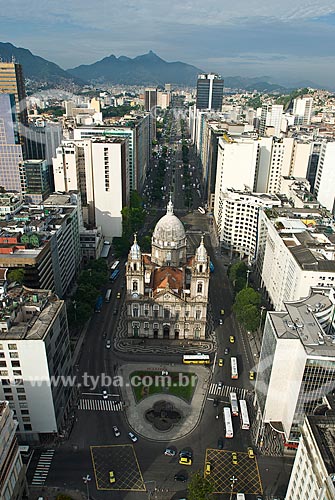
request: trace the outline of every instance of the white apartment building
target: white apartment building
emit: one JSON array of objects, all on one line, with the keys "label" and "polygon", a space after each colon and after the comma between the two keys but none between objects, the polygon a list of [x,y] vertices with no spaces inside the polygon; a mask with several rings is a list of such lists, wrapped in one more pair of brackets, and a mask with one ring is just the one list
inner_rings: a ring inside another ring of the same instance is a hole
[{"label": "white apartment building", "polygon": [[333,224],[331,219],[317,209],[299,208],[275,208],[269,211],[260,212],[257,258],[256,266],[261,286],[276,311],[283,310],[284,302],[298,300],[309,295],[311,288],[322,289],[331,288],[335,283],[335,245],[326,230],[333,230]]},{"label": "white apartment building", "polygon": [[246,191],[240,191],[232,189],[228,189],[219,193],[218,202],[218,214],[214,210],[214,215],[217,226],[217,232],[221,243],[221,247],[230,251],[231,255],[237,252],[241,258],[248,257],[250,265],[255,257],[257,247],[259,211],[275,206],[281,206],[281,201],[274,195],[262,194],[258,194]]},{"label": "white apartment building", "polygon": [[256,169],[259,151],[259,146],[258,141],[247,139],[238,139],[234,140],[225,135],[219,139],[216,179],[215,188],[215,210],[218,214],[217,200],[218,196],[216,194],[227,189],[232,188],[242,191],[246,189],[254,192],[256,175]]},{"label": "white apartment building", "polygon": [[296,119],[296,123],[299,123],[303,125],[309,125],[311,122],[312,111],[313,105],[313,97],[305,97],[303,98],[298,98],[294,99],[293,104],[293,114]]},{"label": "white apartment building", "polygon": [[334,166],[335,152],[335,142],[326,142],[322,143],[319,157],[314,188],[314,192],[316,195],[319,202],[334,214],[335,212],[335,170]]},{"label": "white apartment building", "polygon": [[315,408],[321,404],[325,395],[334,390],[335,365],[334,324],[334,293],[328,296],[322,293],[315,293],[297,302],[286,302],[281,310],[277,312],[268,312],[264,327],[261,351],[257,372],[255,391],[255,405],[257,409],[257,444],[262,442],[266,426],[268,425],[277,430],[284,439],[284,446],[289,447],[296,446],[299,439],[300,429],[306,415],[313,414]]},{"label": "white apartment building", "polygon": [[94,139],[92,142],[92,161],[93,183],[95,215],[95,225],[101,227],[106,240],[112,241],[112,237],[118,237],[122,236],[122,216],[121,211],[123,207],[129,204],[130,189],[129,188],[129,168],[128,145],[126,139],[114,138],[107,139]]},{"label": "white apartment building", "polygon": [[325,405],[325,414],[321,415],[313,415],[306,416],[301,432],[301,435],[297,452],[294,462],[286,495],[286,500],[333,500],[335,497],[335,454],[334,450],[335,428],[334,417],[331,416],[331,412],[334,412],[334,408]]},{"label": "white apartment building", "polygon": [[25,468],[22,462],[16,437],[16,432],[17,424],[14,420],[12,410],[10,410],[8,402],[0,400],[0,469],[1,473],[0,478],[0,498],[3,500],[20,500],[29,493],[25,476]]},{"label": "white apartment building", "polygon": [[83,210],[83,221],[94,226],[100,226],[106,239],[111,241],[113,237],[122,236],[122,218],[121,211],[124,206],[128,205],[130,196],[129,157],[128,139],[111,136],[107,138],[99,137],[91,139],[68,141],[64,142],[56,151],[57,157],[53,159],[55,186],[56,191],[65,192],[73,186],[80,191]]},{"label": "white apartment building", "polygon": [[281,130],[283,115],[283,105],[279,105],[264,103],[262,106],[261,110],[260,127],[259,131],[261,136],[266,135],[266,129],[269,127],[274,130],[270,130],[275,137],[281,137]]},{"label": "white apartment building", "polygon": [[61,432],[64,427],[66,419],[72,403],[73,387],[60,381],[58,384],[52,382],[52,377],[65,376],[71,376],[72,365],[70,344],[65,302],[47,290],[32,290],[20,286],[11,289],[2,303],[0,311],[0,400],[7,400],[18,423],[17,431],[24,441],[38,442],[41,434],[55,434]]}]

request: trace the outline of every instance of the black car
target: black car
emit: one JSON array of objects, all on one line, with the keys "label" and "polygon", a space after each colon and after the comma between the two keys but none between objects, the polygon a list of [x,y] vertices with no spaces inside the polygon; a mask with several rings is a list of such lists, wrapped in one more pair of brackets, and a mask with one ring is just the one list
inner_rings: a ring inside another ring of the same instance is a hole
[{"label": "black car", "polygon": [[192,452],[188,450],[181,450],[179,453],[179,457],[186,457],[192,459]]},{"label": "black car", "polygon": [[219,402],[218,398],[214,398],[213,402],[213,406],[216,407],[218,406]]},{"label": "black car", "polygon": [[218,449],[222,450],[224,445],[224,441],[221,437],[220,439],[219,437],[217,445]]},{"label": "black car", "polygon": [[187,476],[181,473],[178,473],[174,475],[174,479],[175,481],[186,482],[187,480]]}]

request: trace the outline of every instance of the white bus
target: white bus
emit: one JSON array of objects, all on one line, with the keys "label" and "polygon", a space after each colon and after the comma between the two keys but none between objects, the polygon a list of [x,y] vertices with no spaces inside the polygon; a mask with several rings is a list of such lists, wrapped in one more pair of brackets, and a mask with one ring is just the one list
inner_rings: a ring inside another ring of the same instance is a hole
[{"label": "white bus", "polygon": [[110,301],[112,291],[111,289],[107,289],[105,296],[105,302],[109,303]]},{"label": "white bus", "polygon": [[244,493],[237,493],[236,496],[236,500],[245,500],[245,496]]},{"label": "white bus", "polygon": [[121,261],[116,260],[112,265],[110,269],[113,270],[114,270],[119,266],[120,262]]},{"label": "white bus", "polygon": [[238,373],[237,362],[237,358],[235,357],[231,357],[231,378],[234,379],[238,379]]},{"label": "white bus", "polygon": [[233,438],[233,426],[232,422],[231,411],[229,407],[224,407],[224,411],[225,429],[225,437],[228,438]]},{"label": "white bus", "polygon": [[232,415],[234,416],[238,416],[239,414],[238,402],[236,393],[232,392],[230,394],[230,399]]},{"label": "white bus", "polygon": [[241,400],[239,401],[240,405],[240,407],[241,413],[240,411],[241,424],[241,428],[244,430],[249,430],[250,428],[250,424],[248,412],[247,408],[247,404],[245,400]]},{"label": "white bus", "polygon": [[205,354],[198,353],[198,354],[183,355],[183,363],[186,364],[210,364],[210,359],[209,355]]}]

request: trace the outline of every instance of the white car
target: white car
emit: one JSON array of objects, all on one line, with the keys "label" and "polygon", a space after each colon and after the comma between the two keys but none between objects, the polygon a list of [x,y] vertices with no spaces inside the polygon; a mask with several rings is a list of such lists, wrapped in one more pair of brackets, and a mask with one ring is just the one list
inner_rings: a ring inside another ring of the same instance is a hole
[{"label": "white car", "polygon": [[103,399],[108,399],[108,394],[107,390],[102,390],[102,395]]},{"label": "white car", "polygon": [[131,432],[129,432],[128,435],[130,439],[134,442],[136,442],[138,439],[136,435],[135,435]]},{"label": "white car", "polygon": [[199,206],[198,209],[198,210],[201,214],[205,214],[206,213],[204,209],[203,208]]},{"label": "white car", "polygon": [[120,436],[120,432],[117,426],[113,426],[113,430],[115,437],[119,437]]}]

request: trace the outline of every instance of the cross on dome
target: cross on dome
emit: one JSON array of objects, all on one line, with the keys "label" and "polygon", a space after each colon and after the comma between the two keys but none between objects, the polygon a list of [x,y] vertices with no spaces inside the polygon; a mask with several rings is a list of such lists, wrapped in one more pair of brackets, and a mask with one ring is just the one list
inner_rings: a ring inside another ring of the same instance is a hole
[{"label": "cross on dome", "polygon": [[167,214],[169,215],[173,215],[174,211],[173,213],[173,206],[171,194],[170,192],[170,197],[169,201],[167,205]]}]

